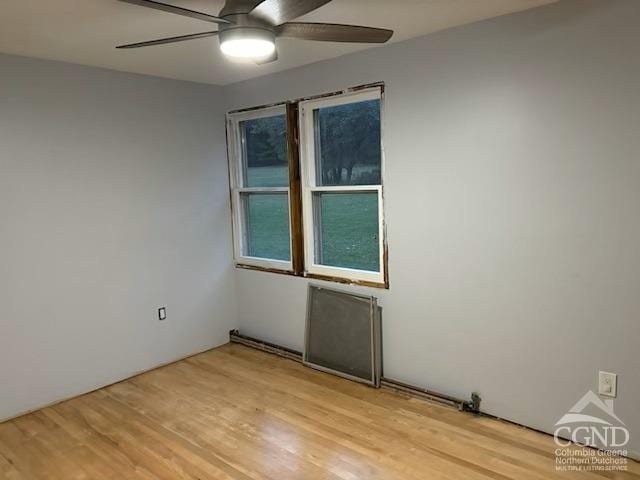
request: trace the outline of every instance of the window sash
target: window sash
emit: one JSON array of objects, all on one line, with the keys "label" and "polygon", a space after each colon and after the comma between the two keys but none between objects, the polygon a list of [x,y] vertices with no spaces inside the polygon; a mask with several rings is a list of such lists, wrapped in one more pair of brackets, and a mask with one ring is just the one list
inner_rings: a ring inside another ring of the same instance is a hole
[{"label": "window sash", "polygon": [[[248,256],[244,251],[247,241],[247,233],[244,208],[242,200],[242,194],[255,193],[274,193],[287,194],[287,205],[290,205],[290,186],[274,187],[245,187],[247,174],[245,151],[243,147],[244,137],[240,124],[245,121],[281,115],[286,115],[286,108],[283,104],[278,106],[227,115],[227,135],[229,162],[229,170],[233,224],[233,236],[234,258],[236,264],[290,272],[293,268],[292,258],[288,261]],[[291,211],[288,207],[289,243],[290,254],[291,258],[293,254],[292,242],[294,233],[291,228]]]},{"label": "window sash", "polygon": [[[381,89],[378,87],[370,89],[330,97],[304,101],[299,104],[300,110],[299,120],[300,124],[300,144],[302,188],[304,251],[306,272],[313,275],[319,275],[325,277],[335,277],[379,284],[385,283],[386,273],[383,189],[383,185],[356,185],[318,186],[317,178],[319,161],[317,154],[314,111],[320,108],[325,108],[371,100],[382,100]],[[316,262],[317,241],[318,230],[321,226],[317,225],[314,213],[313,197],[316,192],[350,193],[376,192],[378,196],[378,239],[380,272],[375,272],[323,265]],[[384,179],[384,155],[381,157],[381,179]]]},{"label": "window sash", "polygon": [[[382,186],[359,186],[359,188],[350,188],[318,187],[303,188],[303,216],[305,247],[305,263],[307,273],[329,277],[337,277],[375,283],[384,283],[385,265],[383,207],[383,195]],[[314,212],[313,196],[315,192],[346,193],[376,193],[378,202],[378,243],[380,272],[374,272],[342,267],[324,265],[316,262],[316,253],[319,246],[317,239],[321,225],[316,224]]]},{"label": "window sash", "polygon": [[230,175],[230,184],[232,189],[245,188],[288,188],[286,187],[244,187],[247,174],[245,162],[244,135],[240,127],[241,123],[247,121],[287,114],[285,105],[279,105],[271,107],[239,113],[229,114],[227,118],[227,135]]},{"label": "window sash", "polygon": [[[233,214],[234,230],[234,251],[236,263],[243,265],[255,266],[270,269],[288,271],[292,271],[292,260],[287,261],[283,260],[255,257],[245,254],[244,250],[247,243],[247,239],[248,235],[246,221],[246,214],[242,199],[242,193],[286,193],[288,205],[290,202],[289,188],[280,189],[276,192],[253,188],[251,189],[243,189],[244,191],[237,190],[233,194],[234,216]],[[289,210],[288,217],[290,245],[293,233],[291,230],[291,215]],[[291,244],[290,246],[290,255],[292,255]]]}]

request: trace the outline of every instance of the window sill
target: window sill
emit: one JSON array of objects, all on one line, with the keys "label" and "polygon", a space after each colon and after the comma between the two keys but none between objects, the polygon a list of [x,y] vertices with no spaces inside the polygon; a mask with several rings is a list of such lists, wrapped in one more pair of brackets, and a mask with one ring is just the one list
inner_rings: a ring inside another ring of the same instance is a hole
[{"label": "window sill", "polygon": [[271,273],[324,281],[349,285],[383,289],[389,289],[389,282],[387,281],[383,283],[352,279],[344,277],[339,277],[309,273],[297,273],[291,270],[283,270],[239,263],[235,263],[235,267],[239,269],[258,271],[267,273]]}]

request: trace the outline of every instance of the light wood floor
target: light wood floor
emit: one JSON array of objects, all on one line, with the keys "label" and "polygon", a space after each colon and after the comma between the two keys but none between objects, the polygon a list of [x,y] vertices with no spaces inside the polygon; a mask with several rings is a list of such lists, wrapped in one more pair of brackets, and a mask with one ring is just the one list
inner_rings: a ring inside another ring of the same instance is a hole
[{"label": "light wood floor", "polygon": [[138,479],[155,480],[204,479],[339,479],[344,480],[367,479],[515,479],[520,480],[566,478],[594,479],[611,478],[640,479],[639,465],[631,461],[628,474],[556,473],[554,467],[554,444],[550,437],[488,418],[477,417],[387,391],[376,390],[306,368],[294,362],[237,345],[228,345],[0,425],[0,474],[4,479],[65,480]]}]

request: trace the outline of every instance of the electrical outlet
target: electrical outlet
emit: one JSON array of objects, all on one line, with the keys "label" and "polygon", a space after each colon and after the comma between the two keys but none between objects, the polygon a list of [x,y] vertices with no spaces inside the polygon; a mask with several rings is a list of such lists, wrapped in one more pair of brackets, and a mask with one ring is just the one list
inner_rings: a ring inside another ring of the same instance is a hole
[{"label": "electrical outlet", "polygon": [[601,395],[615,398],[617,395],[617,374],[601,371],[599,373],[599,382],[598,393]]},{"label": "electrical outlet", "polygon": [[158,310],[158,317],[161,322],[167,318],[166,313],[166,307],[160,307]]}]

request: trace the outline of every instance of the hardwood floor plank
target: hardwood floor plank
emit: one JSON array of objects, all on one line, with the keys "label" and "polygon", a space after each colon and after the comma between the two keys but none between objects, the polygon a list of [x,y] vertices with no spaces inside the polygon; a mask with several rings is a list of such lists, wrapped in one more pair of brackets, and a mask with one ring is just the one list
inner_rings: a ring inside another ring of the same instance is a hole
[{"label": "hardwood floor plank", "polygon": [[212,480],[300,480],[421,480],[467,480],[640,479],[638,463],[630,461],[628,472],[556,472],[553,438],[502,421],[461,413],[456,410],[385,390],[377,390],[308,368],[289,360],[232,344],[181,361],[0,425],[0,478],[16,480]]},{"label": "hardwood floor plank", "polygon": [[[395,419],[389,423],[385,410],[367,404],[363,413],[361,402],[348,395],[337,394],[333,391],[330,398],[326,396],[326,392],[317,390],[315,385],[302,386],[293,384],[289,389],[300,402],[279,409],[287,419],[294,412],[298,412],[297,404],[303,402],[314,405],[310,415],[320,415],[319,425],[326,427],[331,424],[330,436],[343,437],[351,432],[360,432],[362,437],[368,436],[368,442],[377,445],[385,445],[384,439],[390,436],[394,439],[394,446],[385,448],[387,452],[412,452],[419,446],[419,456],[430,455],[429,462],[432,469],[437,469],[444,473],[451,470],[450,462],[456,463],[459,468],[458,478],[463,478],[464,470],[471,471],[489,478],[510,478],[509,474],[519,475],[520,467],[512,462],[502,462],[503,454],[498,450],[489,457],[493,463],[491,471],[482,467],[482,463],[486,462],[487,452],[484,447],[479,447],[472,437],[462,438],[458,433],[455,437],[443,430],[424,429],[429,417],[421,417],[422,425],[418,426],[405,424],[399,427]],[[228,363],[216,359],[217,368],[229,368],[236,372],[236,380],[245,379],[259,382],[263,387],[272,384],[270,366],[260,365],[259,380],[255,380],[255,368],[253,363],[242,364],[237,357]],[[537,475],[527,465],[531,478],[549,478],[548,471],[541,472]],[[462,460],[460,455],[470,451],[476,457],[476,461]],[[287,403],[287,398],[275,398],[267,404],[283,405]],[[351,383],[349,387],[363,389],[371,395],[371,388]],[[384,453],[379,451],[368,451],[369,456]],[[412,457],[412,453],[404,453],[405,462]],[[431,447],[437,439],[438,448]],[[424,463],[424,459],[420,458],[417,463]],[[190,362],[198,363],[197,357]]]}]

